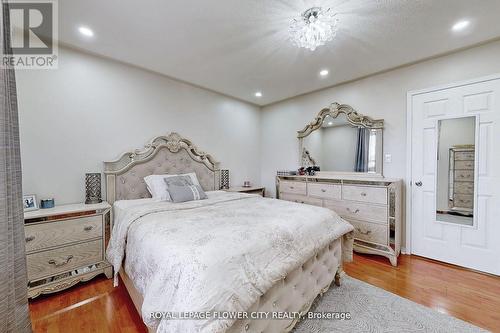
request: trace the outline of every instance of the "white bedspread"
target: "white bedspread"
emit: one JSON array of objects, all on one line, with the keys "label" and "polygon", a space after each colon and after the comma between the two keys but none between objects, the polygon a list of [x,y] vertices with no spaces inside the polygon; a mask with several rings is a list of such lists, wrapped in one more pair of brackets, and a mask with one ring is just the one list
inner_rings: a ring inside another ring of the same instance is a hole
[{"label": "white bedspread", "polygon": [[234,320],[207,319],[201,320],[156,320],[150,317],[153,311],[171,312],[214,311],[245,311],[278,280],[303,263],[327,244],[351,231],[352,227],[331,210],[279,200],[262,198],[255,195],[215,191],[208,193],[208,199],[183,203],[158,202],[144,201],[121,209],[119,216],[115,216],[115,222],[107,252],[107,258],[114,268],[115,275],[119,272],[126,252],[125,271],[143,297],[142,316],[146,324],[160,332],[224,332]]}]

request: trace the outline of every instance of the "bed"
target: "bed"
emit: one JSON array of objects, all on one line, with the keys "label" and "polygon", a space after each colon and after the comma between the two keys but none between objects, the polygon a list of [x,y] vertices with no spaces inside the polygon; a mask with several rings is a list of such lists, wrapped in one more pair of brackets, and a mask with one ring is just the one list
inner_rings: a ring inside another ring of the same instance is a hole
[{"label": "bed", "polygon": [[[105,163],[107,201],[113,205],[113,227],[107,250],[107,258],[114,267],[116,284],[120,276],[143,320],[151,332],[286,332],[291,330],[317,297],[326,291],[332,283],[340,284],[342,262],[352,260],[352,226],[330,210],[247,194],[219,191],[219,165],[212,156],[197,149],[192,142],[175,133],[153,139],[141,150],[125,153],[117,160]],[[208,199],[181,203],[159,202],[151,199],[143,178],[155,174],[180,174],[195,172],[200,184],[207,193]]]}]

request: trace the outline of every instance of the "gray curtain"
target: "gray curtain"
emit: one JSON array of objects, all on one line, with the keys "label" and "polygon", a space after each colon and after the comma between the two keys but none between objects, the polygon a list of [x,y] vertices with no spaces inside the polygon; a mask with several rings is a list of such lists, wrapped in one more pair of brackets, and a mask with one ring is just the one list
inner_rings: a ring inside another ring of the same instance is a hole
[{"label": "gray curtain", "polygon": [[[0,332],[32,332],[27,299],[27,275],[25,255],[25,244],[22,196],[22,188],[18,117],[15,74],[13,69],[0,68],[0,196]],[[0,17],[2,21],[0,25],[0,51],[2,55],[10,53],[10,37],[8,17],[8,7],[3,0],[0,7]]]},{"label": "gray curtain", "polygon": [[355,172],[368,172],[368,160],[369,138],[369,129],[360,127],[362,128],[358,128],[357,143],[356,155],[355,164]]}]

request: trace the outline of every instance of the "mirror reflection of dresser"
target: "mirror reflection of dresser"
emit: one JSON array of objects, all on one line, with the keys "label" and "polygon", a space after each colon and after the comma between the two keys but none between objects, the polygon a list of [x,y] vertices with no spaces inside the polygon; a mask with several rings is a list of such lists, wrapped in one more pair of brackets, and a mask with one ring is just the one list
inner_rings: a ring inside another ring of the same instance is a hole
[{"label": "mirror reflection of dresser", "polygon": [[440,222],[456,224],[466,226],[473,226],[474,222],[475,164],[476,154],[475,149],[476,127],[476,117],[462,117],[438,120],[437,164],[436,191],[436,220]]},{"label": "mirror reflection of dresser", "polygon": [[469,146],[457,146],[450,148],[449,154],[450,158],[450,168],[449,173],[450,177],[449,204],[450,211],[462,212],[472,214],[474,201],[474,175],[475,149],[473,145]]},{"label": "mirror reflection of dresser", "polygon": [[396,266],[401,244],[401,220],[402,216],[401,179],[384,178],[382,173],[383,135],[384,120],[373,119],[357,112],[349,105],[334,103],[319,112],[312,122],[298,132],[300,166],[305,168],[316,166],[321,170],[312,175],[276,176],[277,195],[279,199],[329,208],[336,212],[354,226],[354,248],[357,252],[381,255],[390,259],[391,264]]}]

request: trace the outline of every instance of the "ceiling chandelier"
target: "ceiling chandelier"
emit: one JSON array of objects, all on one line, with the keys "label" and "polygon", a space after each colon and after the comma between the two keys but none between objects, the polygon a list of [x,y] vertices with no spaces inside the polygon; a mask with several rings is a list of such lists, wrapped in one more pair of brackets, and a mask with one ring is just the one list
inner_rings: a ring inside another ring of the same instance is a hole
[{"label": "ceiling chandelier", "polygon": [[338,20],[335,13],[329,8],[324,10],[320,7],[313,7],[302,13],[300,17],[293,20],[290,27],[290,37],[295,46],[307,48],[313,51],[319,46],[326,44],[326,42],[330,41],[335,37],[337,29],[337,22]]}]

